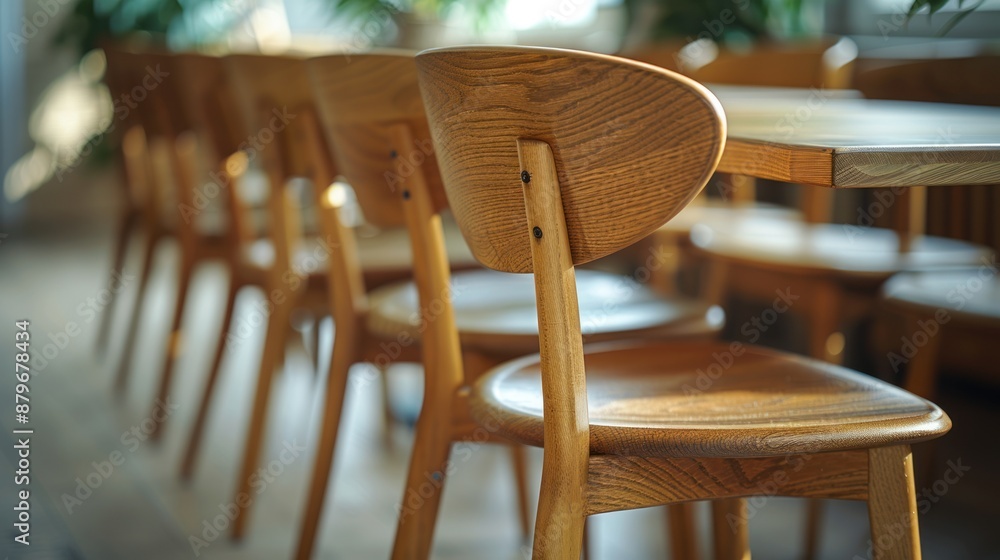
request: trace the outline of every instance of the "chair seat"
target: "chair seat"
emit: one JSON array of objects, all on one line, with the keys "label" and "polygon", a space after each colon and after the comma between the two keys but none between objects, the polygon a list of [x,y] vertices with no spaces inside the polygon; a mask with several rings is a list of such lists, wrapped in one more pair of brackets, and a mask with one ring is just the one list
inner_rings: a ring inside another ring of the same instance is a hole
[{"label": "chair seat", "polygon": [[[577,284],[583,336],[586,343],[665,334],[699,336],[712,336],[721,329],[724,319],[722,310],[697,301],[666,299],[644,286],[619,275],[589,270],[577,270]],[[527,274],[510,274],[487,270],[476,270],[452,274],[452,300],[456,325],[464,347],[508,358],[538,351],[538,325],[533,275]],[[417,340],[421,332],[417,290],[412,281],[388,286],[372,292],[368,328],[381,338],[394,339],[404,331]]]},{"label": "chair seat", "polygon": [[703,223],[692,228],[691,239],[697,250],[712,256],[750,265],[800,273],[829,274],[874,278],[885,277],[900,272],[976,265],[993,253],[989,248],[963,241],[931,236],[921,236],[914,240],[909,252],[899,252],[899,236],[892,230],[833,224],[811,224],[795,221],[752,217],[742,221]]},{"label": "chair seat", "polygon": [[[358,251],[361,266],[365,273],[388,273],[399,272],[396,279],[401,276],[407,278],[412,276],[412,256],[409,237],[405,229],[381,230],[372,235],[357,235]],[[332,249],[323,241],[317,238],[305,239],[297,249],[293,262],[301,271],[306,264],[314,263],[314,272],[326,274],[326,258]],[[455,269],[465,269],[477,265],[455,226],[445,228],[445,234],[449,260]],[[267,269],[272,266],[275,258],[274,247],[270,240],[265,238],[254,241],[244,251],[244,260],[246,264],[261,269]]]},{"label": "chair seat", "polygon": [[894,276],[883,286],[883,294],[888,304],[903,309],[908,309],[924,316],[933,317],[942,312],[947,313],[948,321],[955,319],[963,323],[1000,329],[1000,280],[991,264],[985,263],[981,267],[962,270],[931,272],[905,273]]},{"label": "chair seat", "polygon": [[[702,342],[698,343],[657,343],[588,349],[585,359],[589,408],[591,453],[645,456],[760,457],[868,448],[916,442],[939,436],[951,429],[948,416],[933,404],[873,378],[829,364],[739,343]],[[470,401],[476,421],[490,429],[496,427],[500,435],[528,445],[543,446],[542,397],[538,354],[509,362],[488,372],[476,383]]]},{"label": "chair seat", "polygon": [[688,206],[658,229],[659,232],[683,234],[690,232],[693,227],[699,224],[719,224],[724,226],[730,224],[738,224],[742,222],[756,220],[779,220],[802,221],[802,213],[794,209],[766,203],[736,204],[718,199],[708,199]]}]

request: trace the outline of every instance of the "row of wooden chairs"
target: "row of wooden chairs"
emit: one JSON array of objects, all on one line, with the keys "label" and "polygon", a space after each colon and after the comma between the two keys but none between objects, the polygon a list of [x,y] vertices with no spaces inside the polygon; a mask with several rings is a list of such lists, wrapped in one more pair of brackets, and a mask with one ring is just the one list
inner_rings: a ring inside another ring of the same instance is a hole
[{"label": "row of wooden chairs", "polygon": [[[707,184],[725,143],[725,119],[714,96],[694,81],[655,67],[606,56],[540,49],[474,48],[413,54],[393,52],[308,59],[283,55],[173,55],[108,49],[109,87],[125,92],[148,64],[163,63],[186,78],[154,93],[122,143],[131,186],[173,176],[181,206],[197,189],[198,134],[216,141],[207,165],[237,181],[248,158],[258,157],[271,185],[266,214],[273,258],[261,281],[272,306],[237,492],[245,491],[259,459],[271,381],[291,309],[312,293],[333,316],[336,327],[320,441],[297,556],[310,558],[323,506],[349,367],[356,363],[387,364],[383,341],[396,341],[402,351],[391,360],[420,357],[425,369],[425,391],[406,488],[419,488],[429,476],[441,482],[420,508],[400,515],[393,558],[427,558],[452,443],[485,428],[491,440],[542,446],[546,448],[535,533],[534,557],[577,558],[586,516],[608,511],[713,498],[717,517],[743,519],[731,533],[729,523],[715,524],[718,557],[743,558],[747,547],[743,498],[760,491],[759,482],[780,472],[789,479],[781,495],[868,499],[874,536],[904,534],[876,553],[881,559],[919,556],[909,444],[941,435],[950,425],[946,415],[929,402],[842,368],[746,345],[712,342],[720,326],[716,314],[706,303],[663,298],[639,285],[616,295],[612,276],[574,268],[634,244],[678,213]],[[336,177],[349,181],[368,220],[383,227],[406,225],[412,251],[412,284],[371,289],[362,267],[365,250],[337,213]],[[301,232],[295,179],[311,179],[319,230],[329,249],[328,269],[304,272],[293,263]],[[495,271],[451,272],[442,215],[449,208],[475,259]],[[252,152],[223,124],[242,121],[248,131],[272,130],[267,144]],[[185,89],[206,116],[179,127],[185,95],[171,89]],[[231,187],[229,239],[247,212]],[[637,339],[656,340],[584,351],[583,343]],[[193,442],[202,424],[217,365],[211,371]],[[234,535],[244,533],[249,516],[245,508],[234,524]],[[502,274],[534,272],[534,295],[523,279]],[[295,115],[276,131],[275,108]],[[698,378],[698,371],[721,371],[706,387]],[[170,363],[159,383],[161,395],[169,391]],[[227,121],[222,117],[235,106],[241,115]],[[216,69],[196,76],[193,65]],[[522,521],[528,520],[522,486]]]}]

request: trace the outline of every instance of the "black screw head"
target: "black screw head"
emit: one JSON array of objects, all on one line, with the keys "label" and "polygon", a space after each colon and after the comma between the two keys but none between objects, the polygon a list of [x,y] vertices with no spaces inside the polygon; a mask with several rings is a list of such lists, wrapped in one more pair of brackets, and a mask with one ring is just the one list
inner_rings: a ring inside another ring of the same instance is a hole
[{"label": "black screw head", "polygon": [[390,151],[390,157],[394,159],[395,158],[397,157],[397,153],[395,150],[391,150],[393,151]]},{"label": "black screw head", "polygon": [[410,193],[408,190],[404,190],[402,194],[404,200],[408,200],[410,197]]},{"label": "black screw head", "polygon": [[526,171],[521,171],[520,176],[521,181],[526,184],[530,182],[531,178],[530,172]]},{"label": "black screw head", "polygon": [[540,227],[536,226],[533,229],[533,234],[536,239],[540,239],[542,237],[543,233]]}]

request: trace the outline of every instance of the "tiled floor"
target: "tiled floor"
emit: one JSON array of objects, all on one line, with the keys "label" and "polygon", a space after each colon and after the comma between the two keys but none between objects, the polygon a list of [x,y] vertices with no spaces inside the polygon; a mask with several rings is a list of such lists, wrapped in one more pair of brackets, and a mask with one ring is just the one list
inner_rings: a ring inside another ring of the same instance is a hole
[{"label": "tiled floor", "polygon": [[[103,359],[94,354],[97,322],[77,308],[106,285],[109,268],[112,186],[107,177],[80,169],[69,182],[44,187],[29,200],[24,227],[6,230],[0,249],[0,364],[12,364],[13,320],[31,319],[32,349],[39,354],[52,340],[47,366],[35,370],[31,390],[33,524],[30,549],[4,541],[0,552],[12,558],[169,559],[201,557],[217,559],[278,559],[291,557],[310,467],[324,380],[310,372],[309,362],[301,352],[290,351],[285,374],[277,377],[264,457],[274,461],[287,443],[305,447],[257,496],[249,535],[239,544],[204,529],[230,502],[249,407],[261,330],[227,357],[197,474],[188,485],[179,481],[176,472],[221,312],[224,283],[221,266],[207,266],[197,274],[185,328],[191,332],[170,401],[179,407],[168,417],[162,442],[140,442],[125,433],[148,417],[154,379],[163,355],[167,315],[173,300],[172,272],[177,258],[172,248],[161,251],[149,293],[128,389],[122,396],[113,394],[110,381],[121,349],[114,345]],[[379,387],[357,376],[350,392],[322,534],[322,558],[387,558],[412,435],[406,426],[396,426],[391,446],[383,442]],[[1000,463],[995,429],[1000,418],[996,394],[947,386],[940,402],[952,415],[956,428],[939,448],[939,478],[950,459],[972,467],[956,484],[944,486],[944,495],[921,518],[926,559],[1000,558],[996,543]],[[503,449],[483,446],[448,481],[434,548],[435,559],[510,559],[527,557],[528,550],[517,529],[508,454]],[[661,508],[598,516],[592,529],[593,559],[666,558],[667,545]],[[796,500],[772,499],[759,504],[750,526],[755,559],[797,559],[804,507]],[[867,559],[867,519],[863,503],[830,502],[825,527],[822,559]],[[419,386],[418,371],[404,367],[392,371],[394,394],[400,403],[412,403]],[[122,290],[112,341],[119,342],[135,290],[134,283]],[[12,527],[13,476],[4,474],[0,524]],[[12,375],[0,376],[1,402],[12,402]],[[11,445],[4,446],[0,468],[13,471],[16,458]],[[534,449],[530,456],[536,492],[542,453]],[[15,427],[13,410],[0,411],[0,420],[7,434]],[[245,312],[260,294],[248,289],[238,302]],[[79,324],[80,334],[63,338],[69,321]],[[194,551],[189,537],[202,538],[207,546]]]}]

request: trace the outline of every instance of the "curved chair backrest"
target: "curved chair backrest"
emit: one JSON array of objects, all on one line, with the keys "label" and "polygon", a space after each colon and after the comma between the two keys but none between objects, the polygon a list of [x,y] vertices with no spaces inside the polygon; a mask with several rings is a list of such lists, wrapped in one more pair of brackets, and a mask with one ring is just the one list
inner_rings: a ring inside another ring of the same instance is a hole
[{"label": "curved chair backrest", "polygon": [[437,211],[447,206],[419,89],[413,52],[388,50],[352,56],[333,55],[307,60],[321,120],[334,149],[339,172],[352,184],[366,220],[379,227],[403,226],[404,219],[397,188],[406,177],[397,172],[396,152],[392,147],[391,126],[406,124],[420,155],[410,162],[412,172],[420,172],[426,181]]},{"label": "curved chair backrest", "polygon": [[[313,171],[310,159],[311,149],[302,131],[300,122],[295,122],[299,111],[312,111],[313,101],[304,58],[290,55],[268,54],[233,54],[223,59],[238,109],[242,126],[238,133],[241,145],[253,154],[259,149],[265,151],[277,151],[285,177],[309,177]],[[270,143],[277,138],[281,138],[275,147]]]},{"label": "curved chair backrest", "polygon": [[716,47],[704,41],[684,44],[672,43],[655,44],[621,55],[680,72],[700,82],[720,84],[774,87],[810,87],[832,89],[842,89],[850,86],[851,76],[858,50],[852,40],[845,38],[830,38],[825,40],[783,44],[759,44],[745,52]]},{"label": "curved chair backrest", "polygon": [[175,59],[174,67],[178,69],[184,85],[181,89],[182,99],[185,111],[195,128],[200,128],[207,136],[216,157],[224,158],[238,151],[240,142],[247,139],[239,135],[243,128],[242,117],[233,105],[234,96],[226,75],[226,67],[222,57],[199,53],[185,52],[173,55]]},{"label": "curved chair backrest", "polygon": [[617,251],[647,236],[681,210],[704,187],[720,160],[726,135],[723,111],[712,93],[690,79],[654,66],[604,55],[542,48],[478,47],[426,51],[417,57],[421,88],[451,209],[474,255],[482,264],[499,271],[532,273],[532,255],[518,153],[518,140],[529,139],[547,143],[553,153],[574,266],[585,263]]}]

